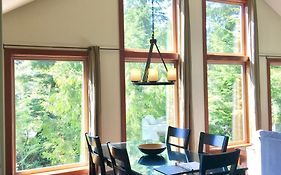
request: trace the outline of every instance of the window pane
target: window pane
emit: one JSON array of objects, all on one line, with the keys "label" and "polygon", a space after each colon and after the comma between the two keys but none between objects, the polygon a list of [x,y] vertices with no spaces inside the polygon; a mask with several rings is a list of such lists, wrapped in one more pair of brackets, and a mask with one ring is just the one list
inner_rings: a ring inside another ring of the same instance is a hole
[{"label": "window pane", "polygon": [[228,4],[224,3],[212,2],[206,1],[206,26],[207,48],[207,53],[242,53],[242,47],[241,16],[241,5]]},{"label": "window pane", "polygon": [[281,66],[272,66],[271,64],[270,68],[270,72],[271,92],[271,102],[272,120],[272,130],[275,131],[281,132],[281,83],[280,79],[281,75]]},{"label": "window pane", "polygon": [[[152,32],[151,17],[151,1],[143,0],[124,0],[124,27],[125,49],[143,49],[148,50],[150,43],[149,41],[151,37]],[[172,0],[155,0],[154,4],[155,20],[155,37],[160,50],[169,51],[173,51],[173,32],[172,25],[173,21],[172,12]]]},{"label": "window pane", "polygon": [[[127,140],[155,140],[164,142],[168,125],[175,125],[175,108],[174,89],[174,85],[160,86],[136,86],[131,83],[130,78],[130,70],[134,68],[139,68],[143,71],[146,63],[126,63],[126,73],[125,71],[126,79],[126,129],[127,133],[126,134]],[[159,75],[162,79],[166,78],[164,65],[161,63],[150,64],[152,68],[158,68]],[[168,69],[174,66],[171,64],[167,64]]]},{"label": "window pane", "polygon": [[16,171],[73,163],[82,161],[81,152],[81,148],[82,141],[81,137],[84,131],[82,131],[82,121],[83,115],[82,108],[83,62],[79,61],[57,61],[35,60],[15,60],[14,64],[15,76],[15,86],[16,144]]},{"label": "window pane", "polygon": [[242,65],[234,65],[212,64],[208,64],[208,99],[209,121],[209,132],[211,133],[225,135],[229,136],[231,141],[244,140],[244,133],[245,129],[244,124],[243,99],[243,90]]}]

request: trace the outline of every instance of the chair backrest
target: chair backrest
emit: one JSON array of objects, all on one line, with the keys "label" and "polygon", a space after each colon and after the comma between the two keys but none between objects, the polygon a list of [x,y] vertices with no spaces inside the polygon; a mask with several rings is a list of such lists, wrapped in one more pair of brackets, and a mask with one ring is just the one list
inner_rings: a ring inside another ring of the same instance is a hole
[{"label": "chair backrest", "polygon": [[198,151],[198,153],[203,153],[204,151],[204,145],[209,145],[222,148],[221,149],[221,152],[226,152],[227,150],[228,140],[229,140],[228,136],[224,136],[220,135],[210,134],[202,132],[201,131],[200,135]]},{"label": "chair backrest", "polygon": [[[206,175],[207,170],[209,170],[208,174],[212,174],[209,172],[213,170],[214,171],[213,174],[217,173],[221,175],[221,174],[225,174],[234,175],[236,170],[238,161],[240,154],[240,150],[238,149],[234,150],[236,151],[231,152],[227,152],[216,154],[200,154],[200,165],[199,174],[202,175]],[[230,166],[230,169],[226,167]]]},{"label": "chair backrest", "polygon": [[[91,136],[87,133],[85,133],[86,140],[88,148],[89,156],[89,174],[91,175],[95,175],[97,174],[96,170],[100,169],[100,174],[102,175],[106,175],[105,164],[104,162],[105,160],[102,150],[101,144],[99,136]],[[94,146],[94,150],[93,148]]]},{"label": "chair backrest", "polygon": [[115,175],[131,175],[135,173],[132,171],[127,150],[126,148],[120,148],[117,146],[113,145],[108,142],[107,145],[109,153],[110,156],[113,169]]},{"label": "chair backrest", "polygon": [[[191,130],[189,129],[181,128],[177,128],[170,126],[168,128],[166,140],[166,145],[169,146],[174,146],[179,148],[188,149],[188,144],[190,136],[190,134]],[[173,138],[179,138],[183,140],[183,145],[177,144],[179,143],[172,142],[171,138],[175,137]]]}]

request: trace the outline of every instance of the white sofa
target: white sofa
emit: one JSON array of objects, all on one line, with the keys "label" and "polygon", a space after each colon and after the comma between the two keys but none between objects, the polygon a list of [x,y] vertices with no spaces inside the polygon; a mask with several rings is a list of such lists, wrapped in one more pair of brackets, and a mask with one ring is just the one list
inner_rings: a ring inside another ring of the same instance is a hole
[{"label": "white sofa", "polygon": [[251,175],[281,175],[281,133],[277,132],[269,131],[258,130],[257,133],[253,146],[247,148],[247,158],[248,174]]}]

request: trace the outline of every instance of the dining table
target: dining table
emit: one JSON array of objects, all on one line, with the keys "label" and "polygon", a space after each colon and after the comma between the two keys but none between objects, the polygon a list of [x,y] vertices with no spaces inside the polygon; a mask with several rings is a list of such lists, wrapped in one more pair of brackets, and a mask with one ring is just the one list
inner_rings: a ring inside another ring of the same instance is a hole
[{"label": "dining table", "polygon": [[[196,152],[193,152],[189,150],[185,150],[180,148],[167,147],[163,152],[157,155],[147,155],[143,153],[139,150],[138,145],[146,143],[151,143],[151,141],[130,141],[126,142],[121,142],[109,143],[117,147],[127,150],[131,167],[133,171],[137,172],[144,175],[150,175],[173,174],[198,174],[199,170],[199,165],[197,169],[186,169],[183,171],[176,172],[177,170],[173,172],[169,171],[168,169],[175,168],[181,164],[190,163],[195,163],[199,164],[199,160],[200,154]],[[102,144],[103,153],[108,165],[111,166],[111,162],[109,152],[106,144]],[[239,167],[238,165],[237,171],[237,175],[243,175],[247,169],[247,167]],[[162,169],[167,169],[167,173],[165,172],[158,171]],[[227,168],[222,171],[228,171]],[[178,167],[181,168],[183,167]]]}]

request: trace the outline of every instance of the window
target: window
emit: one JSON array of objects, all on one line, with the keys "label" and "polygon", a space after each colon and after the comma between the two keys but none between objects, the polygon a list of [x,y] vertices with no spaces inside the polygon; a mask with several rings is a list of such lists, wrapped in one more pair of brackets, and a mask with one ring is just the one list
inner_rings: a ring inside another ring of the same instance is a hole
[{"label": "window", "polygon": [[206,131],[210,133],[230,136],[230,144],[240,144],[248,142],[248,131],[247,122],[248,118],[247,109],[247,80],[248,58],[246,55],[246,38],[245,34],[246,20],[245,9],[246,5],[245,2],[239,1],[232,1],[203,0],[203,17],[205,26],[203,26],[204,46],[204,58],[205,86],[206,102],[207,100],[206,111]]},{"label": "window", "polygon": [[[151,16],[151,0],[146,1],[140,0],[123,0],[124,6],[124,43],[126,49],[146,51],[148,50],[150,44],[148,39],[151,38],[152,31]],[[174,23],[173,10],[174,12],[173,6],[174,0],[154,0],[155,2],[154,4],[155,18],[154,22],[155,26],[155,37],[158,41],[157,43],[161,51],[174,51]]]},{"label": "window", "polygon": [[[178,126],[177,113],[178,110],[176,105],[177,97],[177,85],[161,86],[134,86],[130,80],[130,70],[134,68],[138,68],[144,73],[144,67],[147,59],[148,51],[150,45],[149,40],[151,37],[152,30],[151,19],[151,1],[133,0],[120,0],[123,5],[124,12],[121,12],[124,22],[120,25],[125,29],[120,33],[125,52],[121,56],[123,68],[123,73],[121,68],[121,74],[124,78],[125,89],[123,93],[124,97],[122,104],[123,111],[122,116],[122,140],[152,140],[165,141],[166,131],[168,125]],[[178,56],[176,42],[176,21],[175,12],[176,0],[155,0],[154,4],[155,16],[155,37],[161,53],[166,63],[168,68],[177,67],[178,62],[177,58]],[[151,67],[158,69],[160,78],[166,79],[165,70],[157,53],[153,55]],[[153,51],[157,51],[155,47]],[[150,131],[152,127],[154,131]]]},{"label": "window", "polygon": [[280,102],[281,96],[281,91],[280,93],[281,85],[280,77],[281,73],[281,58],[269,58],[267,59],[268,73],[268,82],[269,80],[268,86],[269,96],[268,94],[269,114],[269,128],[273,131],[281,132],[281,100]]},{"label": "window", "polygon": [[86,152],[84,140],[84,134],[87,129],[87,111],[85,105],[87,99],[85,81],[86,71],[85,67],[87,55],[81,52],[73,52],[43,51],[21,50],[5,49],[5,67],[12,68],[4,71],[11,73],[6,75],[6,100],[7,104],[6,109],[7,114],[6,122],[9,126],[7,136],[12,134],[11,142],[13,146],[11,150],[8,149],[7,157],[11,155],[11,161],[7,161],[8,172],[17,172],[10,174],[32,173],[48,171],[86,165]]}]

